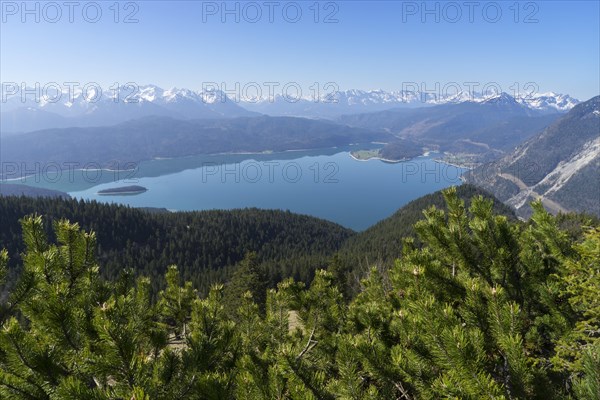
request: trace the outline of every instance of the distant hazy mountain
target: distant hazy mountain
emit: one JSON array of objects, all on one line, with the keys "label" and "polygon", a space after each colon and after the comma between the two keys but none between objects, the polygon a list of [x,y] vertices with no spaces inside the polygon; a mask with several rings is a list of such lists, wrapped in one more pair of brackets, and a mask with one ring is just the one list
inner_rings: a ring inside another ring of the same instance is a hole
[{"label": "distant hazy mountain", "polygon": [[[298,116],[314,118],[336,118],[345,114],[367,113],[399,108],[417,108],[443,104],[455,104],[469,101],[474,102],[483,102],[498,96],[478,93],[461,92],[444,96],[436,96],[435,94],[410,91],[393,91],[389,92],[381,90],[366,91],[362,90],[347,90],[322,95],[317,98],[309,96],[298,99],[292,99],[277,95],[270,99],[263,99],[248,101],[242,101],[241,105],[247,109],[269,115],[280,115]],[[515,100],[528,108],[546,113],[558,113],[567,111],[580,101],[569,96],[550,92],[551,93],[535,94],[521,97]]]},{"label": "distant hazy mountain", "polygon": [[[54,128],[105,126],[149,116],[161,116],[180,119],[217,118],[234,118],[244,116],[255,116],[259,113],[275,116],[291,116],[333,119],[345,114],[369,113],[397,108],[420,108],[443,104],[455,104],[463,102],[485,102],[496,96],[463,92],[441,96],[413,91],[351,90],[323,93],[316,99],[309,95],[296,100],[277,95],[272,99],[232,99],[220,90],[198,91],[174,88],[166,90],[154,85],[136,87],[122,86],[116,89],[107,89],[98,94],[92,90],[85,94],[77,87],[71,95],[66,88],[61,92],[51,90],[44,94],[49,97],[36,98],[34,94],[8,96],[2,104],[0,119],[0,128],[3,134]],[[549,92],[520,98],[514,100],[530,109],[546,113],[557,113],[569,111],[579,101],[567,95]]]},{"label": "distant hazy mountain", "polygon": [[29,186],[20,184],[16,184],[0,182],[0,196],[15,196],[38,197],[60,198],[69,199],[70,195],[64,192],[48,189]]},{"label": "distant hazy mountain", "polygon": [[557,119],[562,114],[548,113],[544,110],[533,109],[507,94],[503,94],[480,101],[471,101],[454,104],[444,104],[425,108],[411,109],[402,108],[372,113],[341,116],[337,121],[352,126],[385,130],[399,137],[419,142],[424,146],[454,153],[476,154],[486,159],[492,159],[513,148]]},{"label": "distant hazy mountain", "polygon": [[0,155],[3,162],[31,163],[57,163],[74,162],[80,165],[91,163],[106,165],[112,161],[135,162],[161,157],[179,157],[200,154],[211,154],[231,152],[247,152],[278,151],[323,148],[376,141],[386,142],[394,138],[387,133],[360,128],[353,128],[331,122],[291,117],[275,117],[262,116],[214,120],[179,120],[161,117],[150,117],[126,122],[115,126],[103,127],[51,129],[3,137]]},{"label": "distant hazy mountain", "polygon": [[486,165],[469,172],[466,176],[467,181],[474,183],[492,192],[501,200],[514,207],[520,216],[528,216],[530,212],[529,204],[533,199],[541,198],[547,208],[554,212],[563,211],[582,211],[600,215],[600,95],[576,106],[572,110],[550,126],[524,143],[512,152],[493,164]]},{"label": "distant hazy mountain", "polygon": [[71,96],[66,89],[62,93],[54,92],[48,93],[49,99],[44,98],[36,99],[34,95],[23,96],[19,94],[11,96],[2,104],[2,112],[0,116],[2,133],[23,132],[54,128],[102,126],[112,125],[131,120],[151,116],[160,116],[181,119],[218,118],[231,118],[258,115],[241,107],[220,91],[197,92],[186,89],[174,89],[165,90],[153,85],[134,87],[120,87],[114,90],[107,90],[95,97],[97,93],[91,92],[86,95],[79,89]]}]

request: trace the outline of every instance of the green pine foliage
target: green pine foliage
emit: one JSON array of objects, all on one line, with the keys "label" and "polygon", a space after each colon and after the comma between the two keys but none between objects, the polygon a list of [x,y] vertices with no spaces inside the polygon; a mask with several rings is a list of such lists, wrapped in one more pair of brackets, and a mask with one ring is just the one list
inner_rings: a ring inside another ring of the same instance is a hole
[{"label": "green pine foliage", "polygon": [[[1,301],[3,309],[0,334],[0,399],[282,399],[597,399],[600,392],[600,302],[600,228],[588,226],[578,238],[560,229],[560,223],[536,202],[531,223],[520,223],[495,213],[492,201],[476,195],[467,208],[454,189],[445,190],[445,210],[429,206],[414,229],[419,238],[406,237],[393,267],[374,266],[361,281],[355,297],[347,292],[349,272],[337,256],[330,260],[328,270],[317,270],[309,285],[290,277],[269,288],[265,267],[257,262],[257,254],[247,253],[227,284],[215,284],[206,296],[199,294],[174,265],[166,268],[165,287],[153,299],[151,281],[126,269],[114,280],[103,279],[96,261],[97,237],[64,220],[54,222],[54,240],[48,239],[41,216],[22,219],[25,247],[19,281]],[[0,254],[0,271],[8,262],[5,251]]]},{"label": "green pine foliage", "polygon": [[[348,238],[339,251],[339,260],[349,271],[348,281],[354,293],[359,285],[359,278],[369,271],[372,266],[391,265],[401,252],[403,238],[410,237],[414,238],[417,245],[421,245],[413,226],[423,217],[422,211],[427,208],[433,206],[441,210],[447,209],[442,190],[416,199],[405,205],[391,216],[379,222],[366,230]],[[488,192],[475,186],[467,184],[462,184],[456,188],[456,195],[467,204],[474,198],[480,195],[492,201],[494,214],[506,215],[511,222],[517,221],[513,211],[494,197]]]},{"label": "green pine foliage", "polygon": [[241,298],[248,292],[252,297],[261,310],[264,310],[266,299],[266,292],[268,285],[268,280],[264,266],[261,266],[258,262],[256,253],[252,252],[247,254],[237,267],[224,288],[223,300],[225,308],[233,318],[237,315]]}]

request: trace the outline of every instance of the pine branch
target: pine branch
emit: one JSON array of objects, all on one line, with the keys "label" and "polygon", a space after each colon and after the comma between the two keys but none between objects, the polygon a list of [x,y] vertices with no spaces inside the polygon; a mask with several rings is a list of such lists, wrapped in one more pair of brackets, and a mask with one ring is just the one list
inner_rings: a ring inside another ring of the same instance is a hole
[{"label": "pine branch", "polygon": [[296,361],[300,360],[304,355],[306,353],[316,346],[318,342],[319,341],[313,341],[312,339],[314,335],[315,330],[315,326],[313,328],[310,335],[306,345],[296,358]]}]

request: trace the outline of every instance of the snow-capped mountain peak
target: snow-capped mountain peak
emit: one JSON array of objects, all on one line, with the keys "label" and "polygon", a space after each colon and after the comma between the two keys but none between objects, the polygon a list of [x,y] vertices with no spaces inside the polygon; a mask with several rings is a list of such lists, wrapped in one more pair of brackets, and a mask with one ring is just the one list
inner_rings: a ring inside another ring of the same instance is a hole
[{"label": "snow-capped mountain peak", "polygon": [[571,109],[580,102],[580,101],[568,95],[551,92],[537,94],[525,95],[518,100],[523,104],[532,109],[547,111],[552,111],[565,112]]},{"label": "snow-capped mountain peak", "polygon": [[485,104],[492,104],[506,106],[512,106],[521,104],[514,97],[507,93],[503,92],[502,93],[488,97],[484,98],[481,102]]},{"label": "snow-capped mountain peak", "polygon": [[[154,102],[158,100],[163,98],[164,94],[164,90],[156,86],[152,85],[143,86],[138,88],[137,93],[133,90],[132,97],[133,97],[140,101]],[[134,89],[133,87],[129,90]]]}]

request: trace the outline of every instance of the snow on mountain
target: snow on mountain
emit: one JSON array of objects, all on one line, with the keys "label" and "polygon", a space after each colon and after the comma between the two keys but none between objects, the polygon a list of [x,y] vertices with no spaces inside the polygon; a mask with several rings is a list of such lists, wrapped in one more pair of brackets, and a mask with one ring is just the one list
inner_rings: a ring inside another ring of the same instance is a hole
[{"label": "snow on mountain", "polygon": [[255,114],[241,107],[222,92],[217,90],[203,92],[184,89],[172,88],[165,90],[155,85],[123,85],[102,90],[91,85],[85,89],[77,86],[73,88],[28,88],[24,91],[10,96],[3,97],[2,108],[2,123],[1,127],[3,132],[24,132],[41,129],[52,128],[112,125],[129,120],[151,116],[164,116],[179,119],[218,118],[228,118],[253,115]]},{"label": "snow on mountain", "polygon": [[360,90],[349,90],[326,93],[321,93],[316,99],[313,93],[299,98],[291,98],[276,94],[273,98],[251,99],[242,99],[241,105],[250,110],[272,115],[288,115],[309,117],[334,118],[344,114],[376,112],[399,107],[411,108],[472,101],[505,104],[522,105],[530,109],[549,113],[564,112],[568,111],[580,102],[566,94],[547,93],[522,96],[516,98],[506,93],[494,93],[484,94],[476,92],[461,91],[452,93],[440,94],[429,92],[408,91]]},{"label": "snow on mountain", "polygon": [[397,107],[417,107],[469,101],[481,102],[486,101],[500,101],[505,102],[515,100],[531,109],[555,112],[567,112],[580,101],[568,95],[551,92],[526,95],[515,98],[505,93],[485,95],[481,93],[462,91],[456,93],[438,94],[427,92],[403,91],[365,90],[354,89],[334,92],[321,92],[317,98],[311,93],[297,98],[276,94],[273,98],[243,99],[238,102],[219,90],[198,91],[182,88],[172,88],[165,90],[155,85],[133,86],[124,85],[117,88],[106,89],[99,94],[92,86],[84,94],[81,87],[75,87],[71,95],[68,88],[63,88],[61,93],[48,89],[43,96],[26,95],[24,99],[19,94],[8,96],[3,105],[3,112],[25,106],[36,107],[67,116],[80,112],[87,112],[95,105],[99,106],[108,102],[141,103],[152,103],[160,105],[181,102],[191,102],[200,105],[215,105],[221,103],[236,103],[247,109],[268,113],[271,107],[275,113],[293,113],[299,110],[318,113],[318,108],[326,109],[325,114],[339,110],[339,115],[351,111],[364,112],[377,111]]},{"label": "snow on mountain", "polygon": [[122,102],[127,103],[148,103],[163,104],[181,101],[191,101],[201,104],[212,104],[216,102],[223,102],[230,101],[224,93],[218,90],[205,92],[186,89],[171,88],[166,90],[154,85],[145,85],[141,86],[131,85],[124,85],[119,87],[100,90],[90,85],[85,92],[80,86],[70,89],[66,87],[59,90],[52,88],[45,89],[39,88],[26,88],[24,92],[11,95],[7,95],[2,107],[4,111],[25,106],[34,106],[38,108],[72,108],[84,105],[88,109],[90,104],[101,104],[109,102],[116,103]]},{"label": "snow on mountain", "polygon": [[547,111],[567,112],[580,102],[580,101],[568,95],[563,94],[559,94],[552,92],[536,94],[525,96],[519,99],[521,103],[533,109]]},{"label": "snow on mountain", "polygon": [[499,94],[492,97],[485,98],[480,102],[487,104],[494,104],[498,105],[511,106],[526,105],[521,103],[514,97],[504,92]]},{"label": "snow on mountain", "polygon": [[[408,91],[363,90],[355,89],[339,91],[321,90],[317,98],[312,91],[299,98],[277,94],[273,98],[233,99],[223,92],[216,89],[201,91],[179,88],[164,89],[152,84],[140,86],[126,85],[99,90],[90,85],[85,92],[81,86],[49,89],[35,95],[31,88],[24,97],[19,93],[2,99],[2,116],[8,118],[11,124],[4,123],[3,127],[15,132],[34,127],[43,128],[67,126],[95,126],[99,124],[114,124],[130,119],[153,115],[169,116],[180,119],[237,117],[251,114],[255,112],[276,116],[294,116],[333,119],[345,114],[369,113],[396,108],[414,108],[469,101],[521,105],[530,109],[546,113],[567,112],[580,101],[567,95],[550,92],[514,98],[506,93],[488,95],[463,91],[441,95],[430,92]],[[46,112],[65,119],[62,123],[57,125],[58,118],[53,117],[45,126],[45,118],[38,117],[35,124],[21,122],[26,114],[22,108],[38,109]]]},{"label": "snow on mountain", "polygon": [[139,88],[139,93],[132,92],[132,97],[139,101],[155,102],[156,101],[160,102],[164,102],[165,98],[165,91],[157,86],[151,85],[146,86]]}]

